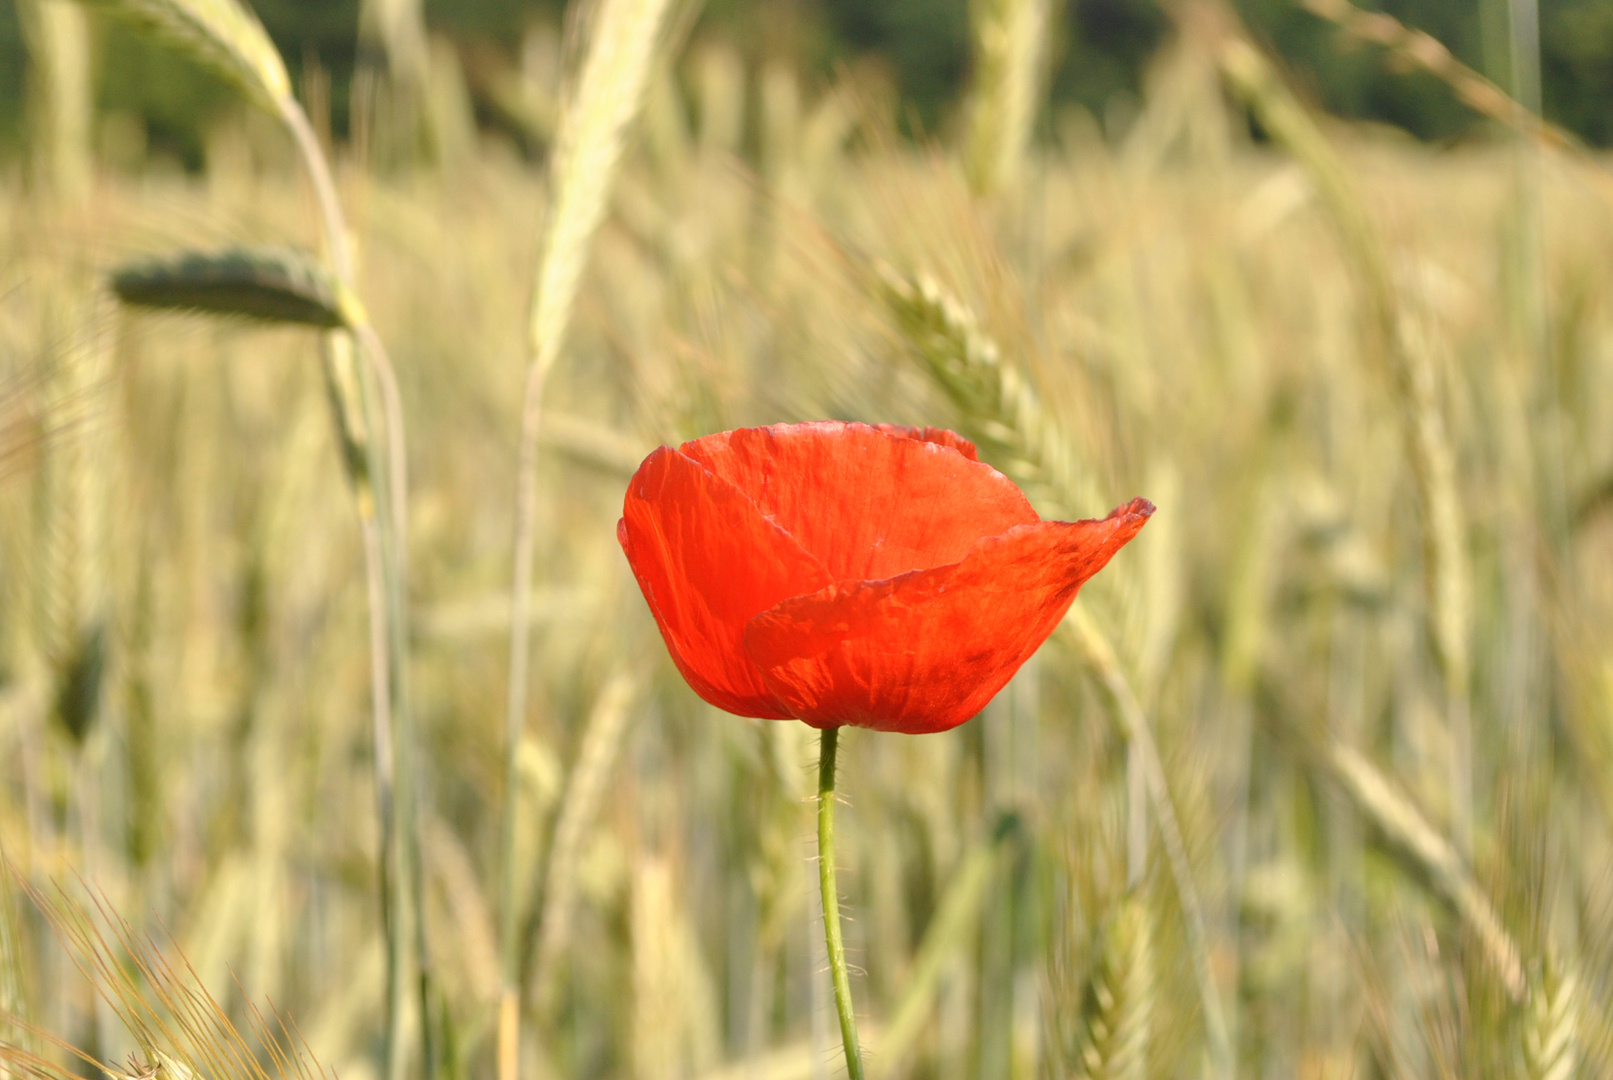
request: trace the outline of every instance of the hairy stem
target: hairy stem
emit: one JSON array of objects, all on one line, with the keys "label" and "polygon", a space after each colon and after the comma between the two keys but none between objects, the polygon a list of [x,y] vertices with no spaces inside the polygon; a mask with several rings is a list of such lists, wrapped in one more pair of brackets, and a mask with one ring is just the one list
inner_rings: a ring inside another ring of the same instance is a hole
[{"label": "hairy stem", "polygon": [[828,960],[832,977],[836,1007],[844,1045],[847,1070],[850,1080],[863,1080],[864,1076],[841,929],[836,878],[833,824],[834,820],[836,758],[838,729],[832,727],[822,730],[819,772],[817,822],[819,855],[818,864]]}]

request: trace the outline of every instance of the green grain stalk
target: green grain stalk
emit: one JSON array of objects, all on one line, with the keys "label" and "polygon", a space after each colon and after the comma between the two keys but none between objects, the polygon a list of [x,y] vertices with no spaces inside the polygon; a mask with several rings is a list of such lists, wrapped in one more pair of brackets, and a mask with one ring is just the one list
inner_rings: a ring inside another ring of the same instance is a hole
[{"label": "green grain stalk", "polygon": [[109,283],[122,302],[132,306],[247,318],[268,323],[289,323],[325,329],[350,328],[363,319],[354,299],[313,259],[293,249],[239,248],[216,252],[183,252],[175,256],[142,260],[114,270]]},{"label": "green grain stalk", "polygon": [[237,0],[79,0],[86,6],[106,13],[166,43],[229,82],[247,98],[273,114],[293,96],[290,79],[281,57],[256,16]]}]

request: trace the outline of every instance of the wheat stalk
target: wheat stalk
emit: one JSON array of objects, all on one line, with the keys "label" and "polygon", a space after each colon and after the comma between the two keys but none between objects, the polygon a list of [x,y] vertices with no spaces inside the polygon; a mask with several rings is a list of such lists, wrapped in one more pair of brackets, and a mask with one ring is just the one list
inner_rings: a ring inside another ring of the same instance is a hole
[{"label": "wheat stalk", "polygon": [[1425,32],[1409,28],[1388,13],[1363,10],[1347,0],[1299,0],[1309,12],[1332,23],[1352,37],[1385,48],[1404,61],[1444,82],[1465,105],[1486,117],[1511,128],[1545,146],[1562,149],[1578,148],[1579,142],[1573,135],[1550,123],[1514,99],[1492,81],[1456,58],[1440,41]]},{"label": "wheat stalk", "polygon": [[[1219,1076],[1232,1076],[1233,1060],[1231,1037],[1210,966],[1210,945],[1207,924],[1194,880],[1183,834],[1147,717],[1109,642],[1082,607],[1076,606],[1061,624],[1098,677],[1125,732],[1132,754],[1128,761],[1128,788],[1143,787],[1154,810],[1183,914],[1214,1066]],[[1134,859],[1128,874],[1135,886],[1142,870]],[[1146,825],[1139,826],[1134,817],[1127,825],[1146,838]]]},{"label": "wheat stalk", "polygon": [[591,44],[573,96],[566,102],[550,178],[551,199],[528,327],[529,364],[535,372],[546,373],[560,356],[591,240],[605,213],[630,123],[638,113],[654,62],[655,48],[669,5],[668,0],[602,0],[591,34]]},{"label": "wheat stalk", "polygon": [[55,433],[52,447],[41,462],[36,485],[41,561],[36,576],[39,639],[54,682],[54,713],[77,744],[82,744],[101,711],[107,655],[106,601],[107,579],[106,509],[109,496],[104,404],[108,380],[106,350],[91,330],[87,337],[70,343],[56,359],[47,385],[46,430]]},{"label": "wheat stalk", "polygon": [[[316,198],[335,284],[329,287],[307,264],[270,273],[257,264],[246,274],[238,263],[222,281],[192,272],[187,281],[194,291],[186,298],[191,306],[235,304],[234,313],[263,316],[265,310],[325,325],[335,314],[351,334],[326,336],[324,373],[360,518],[371,620],[372,711],[378,811],[383,818],[381,864],[384,921],[387,935],[387,1078],[400,1080],[406,1065],[403,1013],[408,999],[407,952],[413,946],[424,1071],[428,1079],[435,1074],[437,1012],[425,921],[424,884],[415,775],[415,734],[407,674],[407,461],[401,396],[389,354],[355,298],[352,250],[330,166],[306,113],[295,99],[282,60],[256,17],[234,0],[83,0],[166,40],[235,84],[244,95],[280,120],[292,137]],[[349,341],[356,339],[368,364],[367,372],[356,371]],[[378,396],[380,425],[368,419]],[[165,283],[170,300],[177,291],[177,281]]]},{"label": "wheat stalk", "polygon": [[717,1055],[717,1008],[714,991],[686,910],[678,899],[672,865],[665,856],[639,853],[632,871],[629,924],[632,947],[632,1017],[629,1055],[635,1080],[674,1080],[705,1075]]},{"label": "wheat stalk", "polygon": [[1387,12],[1362,10],[1349,0],[1299,0],[1313,14],[1332,23],[1348,36],[1382,47],[1399,60],[1444,82],[1464,105],[1483,116],[1509,128],[1541,148],[1561,152],[1585,166],[1579,175],[1590,181],[1603,200],[1613,202],[1613,180],[1596,157],[1575,134],[1545,119],[1534,109],[1522,103],[1485,76],[1458,60],[1442,42],[1425,32],[1408,27]]},{"label": "wheat stalk", "polygon": [[[144,1056],[126,1071],[98,1061],[58,1041],[55,1045],[117,1080],[194,1080],[198,1077],[236,1077],[242,1080],[329,1080],[284,1019],[275,1013],[269,1023],[255,1006],[248,1004],[244,1033],[208,993],[182,955],[173,959],[112,909],[102,894],[90,892],[86,904],[60,886],[37,887],[26,882],[11,863],[0,863],[0,871],[15,879],[68,952],[74,964],[134,1038]],[[0,1059],[44,1080],[56,1080],[74,1075],[26,1054],[19,1059],[16,1048],[0,1045]]]},{"label": "wheat stalk", "polygon": [[499,1080],[514,1080],[518,1076],[519,1010],[519,920],[514,818],[517,802],[516,752],[526,720],[531,646],[527,607],[532,585],[537,506],[536,473],[544,389],[549,373],[560,356],[592,238],[603,219],[630,123],[641,107],[670,0],[603,0],[593,23],[590,46],[573,93],[565,105],[550,176],[550,200],[527,326],[528,362],[517,464],[516,517],[513,542],[512,615],[505,725],[506,787],[502,834],[500,934],[503,984],[500,1015]]},{"label": "wheat stalk", "polygon": [[18,0],[17,13],[28,52],[30,75],[30,133],[35,169],[46,190],[73,203],[86,193],[91,176],[90,146],[93,105],[93,83],[90,67],[90,39],[84,11],[66,0]]}]

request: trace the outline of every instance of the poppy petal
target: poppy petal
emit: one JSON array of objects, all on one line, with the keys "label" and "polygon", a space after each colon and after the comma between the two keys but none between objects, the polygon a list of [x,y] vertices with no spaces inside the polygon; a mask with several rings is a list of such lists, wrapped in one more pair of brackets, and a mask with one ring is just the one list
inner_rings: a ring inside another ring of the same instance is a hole
[{"label": "poppy petal", "polygon": [[786,600],[750,621],[744,645],[773,693],[797,717],[816,727],[851,725],[909,733],[935,732],[955,727],[978,713],[1057,626],[1081,586],[1141,529],[1155,508],[1140,498],[1114,511],[1107,519],[1028,524],[978,542],[961,561],[880,581],[840,582],[814,594]]},{"label": "poppy petal", "polygon": [[952,444],[887,433],[861,423],[818,422],[723,432],[684,444],[680,451],[743,491],[766,517],[780,525],[823,563],[835,580],[871,580],[958,562],[976,541],[1040,519],[1018,487],[990,466],[974,461]]},{"label": "poppy petal", "polygon": [[978,452],[975,444],[949,429],[928,426],[918,427],[888,423],[870,425],[882,433],[946,446],[958,451],[971,461],[979,461]]},{"label": "poppy petal", "polygon": [[779,527],[765,518],[742,492],[679,452],[662,446],[645,460],[630,482],[617,535],[676,666],[697,694],[710,703],[737,715],[784,719],[791,715],[772,695],[743,650],[743,632],[750,619],[783,599],[819,590],[833,581],[822,564]]}]

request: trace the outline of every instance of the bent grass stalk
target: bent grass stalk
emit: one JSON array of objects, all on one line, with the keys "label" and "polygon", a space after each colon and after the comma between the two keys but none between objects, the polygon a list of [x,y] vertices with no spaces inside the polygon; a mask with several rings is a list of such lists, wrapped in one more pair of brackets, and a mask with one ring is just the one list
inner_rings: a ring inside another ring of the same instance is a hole
[{"label": "bent grass stalk", "polygon": [[[384,451],[371,440],[367,450],[377,458],[366,471],[375,474],[383,451],[385,479],[358,502],[366,559],[367,590],[372,614],[372,656],[378,812],[382,821],[381,875],[387,938],[387,1079],[400,1080],[408,1067],[403,1016],[410,993],[406,975],[411,947],[416,967],[415,987],[424,1076],[434,1077],[437,1063],[433,982],[425,923],[424,880],[417,787],[416,740],[407,682],[407,458],[401,396],[391,359],[356,295],[352,247],[332,172],[314,129],[300,103],[288,92],[277,98],[274,111],[292,136],[319,209],[322,231],[338,287],[338,299],[379,392]],[[373,398],[360,378],[347,381],[348,392],[333,392],[333,402],[350,416],[371,414]]]},{"label": "bent grass stalk", "polygon": [[[359,498],[372,617],[383,628],[372,648],[372,663],[383,665],[375,675],[377,799],[382,821],[382,873],[383,909],[387,924],[387,1078],[400,1080],[408,1064],[402,1015],[409,995],[405,975],[410,947],[414,953],[423,1072],[428,1079],[435,1075],[437,1063],[433,977],[425,923],[424,876],[415,753],[416,739],[407,681],[407,455],[401,394],[390,357],[356,295],[352,250],[332,171],[307,114],[288,92],[277,99],[274,111],[292,136],[316,198],[325,242],[338,284],[338,298],[379,392],[384,433],[385,473],[379,500]],[[372,411],[362,378],[348,382],[359,394],[332,392],[333,402],[351,417]]]},{"label": "bent grass stalk", "polygon": [[[1302,6],[1315,15],[1330,22],[1355,39],[1380,46],[1392,53],[1398,62],[1424,71],[1445,83],[1462,104],[1491,120],[1506,126],[1544,148],[1573,152],[1583,160],[1589,158],[1577,136],[1539,116],[1538,112],[1519,102],[1493,81],[1457,59],[1442,42],[1425,32],[1408,27],[1388,13],[1364,10],[1348,0],[1301,0]],[[1599,186],[1604,193],[1613,192],[1604,179]]]},{"label": "bent grass stalk", "polygon": [[849,1080],[865,1080],[841,928],[836,880],[834,830],[835,779],[838,728],[830,727],[822,730],[817,800],[818,868],[827,953],[833,985],[836,1010],[842,1037]]},{"label": "bent grass stalk", "polygon": [[338,288],[338,305],[367,362],[367,372],[379,390],[382,440],[376,444],[370,393],[363,374],[343,370],[350,362],[338,333],[327,337],[324,371],[361,524],[371,622],[372,701],[378,810],[382,817],[381,879],[388,946],[387,1079],[401,1080],[407,1064],[402,1017],[407,956],[412,944],[417,965],[423,1068],[428,1079],[435,1073],[431,971],[426,943],[413,744],[415,740],[406,680],[407,623],[405,574],[407,505],[406,451],[401,399],[391,361],[356,297],[352,250],[330,166],[302,106],[296,101],[283,60],[255,15],[234,0],[81,0],[167,42],[232,83],[244,96],[282,122],[293,140],[316,197],[325,244]]}]

